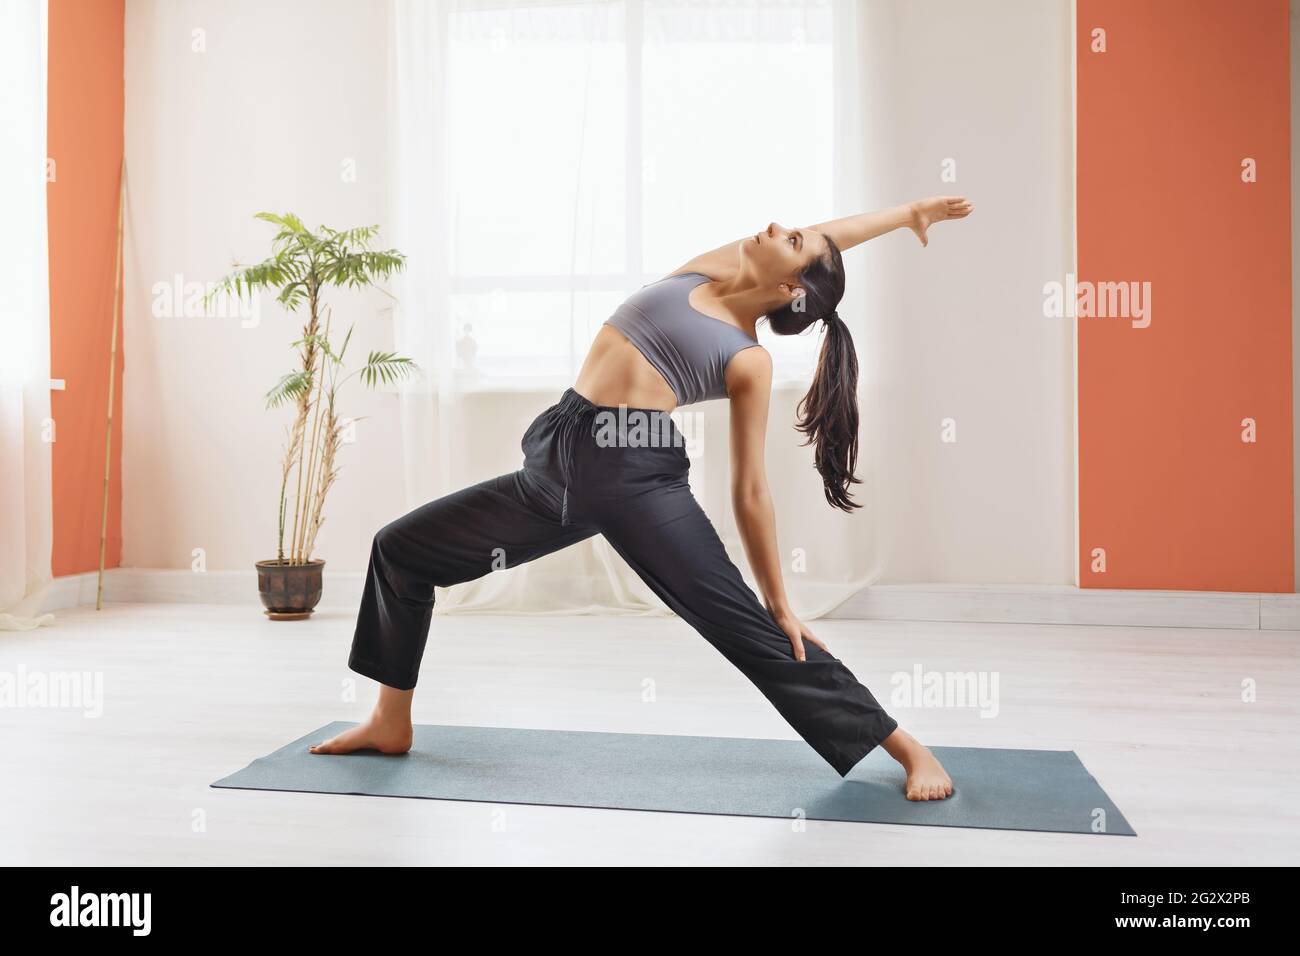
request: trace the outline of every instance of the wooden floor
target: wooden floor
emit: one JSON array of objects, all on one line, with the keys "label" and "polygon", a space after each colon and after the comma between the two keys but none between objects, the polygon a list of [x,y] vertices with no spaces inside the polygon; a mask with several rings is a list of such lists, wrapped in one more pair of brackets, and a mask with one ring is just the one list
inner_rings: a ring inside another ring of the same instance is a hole
[{"label": "wooden floor", "polygon": [[[209,783],[331,720],[360,720],[374,699],[374,685],[345,668],[355,609],[327,607],[306,623],[270,623],[253,607],[158,604],[59,611],[55,626],[25,633],[0,632],[0,673],[101,672],[102,717],[54,707],[0,707],[0,864],[834,864],[889,866],[956,864],[1295,864],[1300,858],[1300,637],[1295,632],[837,621],[813,622],[817,633],[912,733],[930,744],[1074,750],[1139,833],[1136,838],[915,826],[809,822],[802,831],[783,820],[684,814],[211,789]],[[676,618],[436,616],[416,698],[416,722],[613,731],[797,738],[768,702],[707,643]],[[999,675],[998,713],[984,718],[974,709],[891,705],[891,674],[927,671],[989,671]],[[1257,701],[1242,702],[1243,681],[1257,685]],[[354,678],[357,701],[343,700]]]}]

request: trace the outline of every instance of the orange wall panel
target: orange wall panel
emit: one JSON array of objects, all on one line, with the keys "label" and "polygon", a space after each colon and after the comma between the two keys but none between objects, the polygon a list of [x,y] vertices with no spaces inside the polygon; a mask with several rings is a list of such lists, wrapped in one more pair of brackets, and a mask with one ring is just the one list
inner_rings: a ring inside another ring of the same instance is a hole
[{"label": "orange wall panel", "polygon": [[[123,150],[123,108],[124,0],[49,0],[48,154],[53,161],[54,179],[47,185],[52,377],[66,381],[66,390],[51,392],[56,433],[53,448],[53,573],[57,576],[97,569],[101,521],[111,325],[113,304],[119,169]],[[106,567],[118,566],[121,550],[121,481],[123,344],[119,327]]]},{"label": "orange wall panel", "polygon": [[[1287,0],[1077,0],[1077,238],[1079,283],[1150,283],[1149,323],[1131,307],[1127,316],[1078,315],[1079,577],[1081,587],[1294,592],[1291,376],[1289,29]],[[1254,160],[1257,182],[1243,182],[1243,161]],[[1093,51],[1097,29],[1104,30],[1105,52]],[[1254,422],[1254,441],[1243,441],[1246,418]]]}]

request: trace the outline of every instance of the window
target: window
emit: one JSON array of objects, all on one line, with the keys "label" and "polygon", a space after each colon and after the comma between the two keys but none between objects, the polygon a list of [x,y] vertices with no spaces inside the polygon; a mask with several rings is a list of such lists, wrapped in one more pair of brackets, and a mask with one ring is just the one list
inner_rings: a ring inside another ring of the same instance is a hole
[{"label": "window", "polygon": [[[449,306],[457,336],[459,375],[486,389],[570,383],[599,327],[624,297],[702,252],[755,231],[773,220],[800,226],[833,216],[833,0],[594,0],[587,2],[459,3],[447,23],[447,127]],[[762,326],[759,337],[773,354],[777,378],[807,382],[819,342],[815,330],[797,338],[773,336]]]}]

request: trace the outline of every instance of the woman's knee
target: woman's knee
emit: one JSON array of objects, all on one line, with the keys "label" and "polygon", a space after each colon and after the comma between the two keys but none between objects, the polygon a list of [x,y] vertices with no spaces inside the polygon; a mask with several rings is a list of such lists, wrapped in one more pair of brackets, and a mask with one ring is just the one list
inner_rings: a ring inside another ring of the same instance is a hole
[{"label": "woman's knee", "polygon": [[372,539],[372,555],[388,561],[397,560],[412,550],[414,542],[439,541],[438,528],[440,523],[431,503],[414,509],[388,522],[375,533]]},{"label": "woman's knee", "polygon": [[374,535],[372,539],[372,558],[377,558],[382,561],[390,561],[397,555],[400,545],[400,528],[397,520],[380,528]]}]

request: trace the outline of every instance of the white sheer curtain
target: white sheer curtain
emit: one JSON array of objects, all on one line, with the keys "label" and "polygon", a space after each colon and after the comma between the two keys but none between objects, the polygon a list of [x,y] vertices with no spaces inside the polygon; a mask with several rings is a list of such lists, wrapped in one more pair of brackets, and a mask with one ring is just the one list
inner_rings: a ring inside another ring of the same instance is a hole
[{"label": "white sheer curtain", "polygon": [[[798,226],[860,211],[866,172],[860,145],[859,4],[846,0],[392,0],[391,39],[389,238],[410,260],[394,287],[396,348],[420,362],[427,374],[402,392],[407,508],[520,465],[519,439],[528,423],[572,384],[596,330],[624,297],[703,252],[776,221]],[[845,515],[826,506],[810,453],[792,427],[795,404],[809,385],[820,334],[781,339],[759,329],[778,369],[767,455],[788,589],[799,613],[811,618],[830,609],[879,574],[871,514]],[[570,549],[438,594],[438,609],[642,613],[667,610],[599,535]],[[692,487],[736,561],[749,577],[729,502],[727,403],[722,401],[687,407],[678,413],[689,442]],[[849,291],[839,312],[860,331],[863,264],[848,254]],[[866,461],[862,501],[871,501],[870,461]]]},{"label": "white sheer curtain", "polygon": [[45,0],[6,0],[0,7],[0,209],[4,213],[0,234],[0,356],[0,629],[27,629],[52,620],[52,615],[37,613],[51,581],[52,538],[49,325],[45,179],[47,10]]}]

